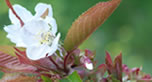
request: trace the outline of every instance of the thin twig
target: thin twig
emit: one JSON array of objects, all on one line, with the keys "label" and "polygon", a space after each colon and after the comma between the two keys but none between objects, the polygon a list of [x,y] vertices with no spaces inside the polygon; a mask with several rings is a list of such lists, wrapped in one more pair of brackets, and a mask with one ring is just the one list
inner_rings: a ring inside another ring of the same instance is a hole
[{"label": "thin twig", "polygon": [[68,52],[64,59],[64,70],[67,74],[69,72],[67,68],[67,61],[71,55],[72,52]]},{"label": "thin twig", "polygon": [[9,0],[5,0],[5,1],[7,5],[11,10],[13,13],[17,18],[20,22],[21,24],[21,28],[24,24],[24,22],[22,20],[17,14],[13,8]]},{"label": "thin twig", "polygon": [[63,69],[59,67],[59,65],[55,62],[51,56],[47,57],[51,60],[49,61],[53,61],[52,62],[57,68],[58,69],[62,70]]}]

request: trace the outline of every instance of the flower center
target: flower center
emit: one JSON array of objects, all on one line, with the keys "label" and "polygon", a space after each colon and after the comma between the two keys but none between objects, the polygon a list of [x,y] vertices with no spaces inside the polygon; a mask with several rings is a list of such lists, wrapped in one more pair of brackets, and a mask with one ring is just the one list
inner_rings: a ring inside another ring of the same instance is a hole
[{"label": "flower center", "polygon": [[40,43],[43,44],[51,45],[53,40],[54,40],[54,36],[50,33],[52,32],[45,32],[47,33],[43,33],[42,32],[41,37]]}]

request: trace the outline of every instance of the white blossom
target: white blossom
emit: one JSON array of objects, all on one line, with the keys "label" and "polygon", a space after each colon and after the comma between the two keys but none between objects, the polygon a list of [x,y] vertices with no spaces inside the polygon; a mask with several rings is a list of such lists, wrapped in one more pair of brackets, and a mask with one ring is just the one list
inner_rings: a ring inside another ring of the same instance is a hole
[{"label": "white blossom", "polygon": [[24,24],[21,28],[20,22],[17,18],[12,12],[13,11],[9,10],[9,17],[12,23],[13,24],[4,27],[4,30],[8,33],[7,37],[14,43],[15,43],[17,47],[25,47],[26,49],[26,53],[28,58],[34,60],[38,60],[38,59],[46,57],[46,55],[49,56],[56,52],[56,51],[60,45],[59,44],[60,33],[57,34],[57,36],[56,37],[57,30],[57,25],[55,20],[53,17],[52,9],[51,5],[46,4],[42,3],[38,3],[35,8],[36,14],[33,16],[30,11],[29,11],[23,7],[19,5],[14,5],[13,7],[17,14],[21,19],[24,23]]}]

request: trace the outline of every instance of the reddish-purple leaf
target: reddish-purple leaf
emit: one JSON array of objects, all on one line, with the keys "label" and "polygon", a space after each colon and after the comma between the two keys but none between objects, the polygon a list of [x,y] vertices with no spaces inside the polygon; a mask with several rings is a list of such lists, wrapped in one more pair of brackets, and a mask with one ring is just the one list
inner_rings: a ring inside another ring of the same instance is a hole
[{"label": "reddish-purple leaf", "polygon": [[21,76],[13,80],[12,80],[8,82],[37,82],[37,78],[35,77],[25,76]]},{"label": "reddish-purple leaf", "polygon": [[114,62],[113,62],[109,53],[107,51],[106,53],[106,59],[105,59],[107,70],[109,74],[114,76],[116,78],[122,82],[122,57],[121,52],[120,55],[117,56],[114,60]]},{"label": "reddish-purple leaf", "polygon": [[111,65],[113,64],[111,57],[109,53],[109,52],[106,51],[106,58],[105,58],[107,62]]},{"label": "reddish-purple leaf", "polygon": [[17,52],[26,57],[26,51],[25,50],[21,50],[18,48],[14,47],[14,48],[16,51]]},{"label": "reddish-purple leaf", "polygon": [[95,51],[93,52],[87,49],[85,49],[85,56],[86,56],[93,60],[95,56]]},{"label": "reddish-purple leaf", "polygon": [[34,61],[32,61],[34,66],[35,66],[40,69],[42,69],[48,71],[56,71],[57,69],[55,65],[54,65],[52,61],[49,61],[51,60],[47,57],[45,58],[44,58]]},{"label": "reddish-purple leaf", "polygon": [[19,73],[5,73],[5,75],[1,78],[0,82],[36,82],[37,81],[36,77],[32,77]]},{"label": "reddish-purple leaf", "polygon": [[122,54],[120,53],[121,54],[117,56],[114,61],[114,67],[116,71],[116,74],[115,74],[118,80],[119,79],[121,82],[122,80]]},{"label": "reddish-purple leaf", "polygon": [[35,71],[38,70],[34,67],[30,65],[19,63],[21,62],[17,59],[18,58],[4,53],[0,52],[0,70],[4,72],[9,72],[7,73],[12,72],[22,72],[31,73],[35,73]]},{"label": "reddish-purple leaf", "polygon": [[106,56],[105,61],[107,69],[109,74],[112,74],[113,70],[114,70],[113,65],[113,63],[110,55],[107,51],[106,53]]},{"label": "reddish-purple leaf", "polygon": [[56,71],[57,69],[53,62],[51,61],[50,61],[49,57],[38,59],[40,60],[35,60],[35,61],[28,59],[27,55],[26,57],[26,52],[23,50],[22,52],[20,49],[16,48],[13,48],[16,50],[16,54],[18,58],[21,63],[31,65],[35,67],[40,71],[43,70],[44,71],[48,71],[53,70],[51,71]]},{"label": "reddish-purple leaf", "polygon": [[106,70],[106,65],[104,64],[102,64],[98,66],[97,70],[96,74],[97,72],[98,78],[103,78],[104,75],[107,69]]},{"label": "reddish-purple leaf", "polygon": [[31,60],[27,58],[25,50],[21,51],[21,50],[15,47],[13,48],[16,50],[15,54],[16,54],[20,62],[24,64],[28,64],[32,65],[32,61]]},{"label": "reddish-purple leaf", "polygon": [[68,32],[66,37],[64,41],[64,48],[69,52],[75,49],[94,32],[100,25],[104,23],[104,22],[112,13],[117,7],[120,4],[121,0],[111,0],[113,1],[101,2],[99,3],[94,6],[86,11],[86,12],[79,16],[77,20],[74,22]]}]

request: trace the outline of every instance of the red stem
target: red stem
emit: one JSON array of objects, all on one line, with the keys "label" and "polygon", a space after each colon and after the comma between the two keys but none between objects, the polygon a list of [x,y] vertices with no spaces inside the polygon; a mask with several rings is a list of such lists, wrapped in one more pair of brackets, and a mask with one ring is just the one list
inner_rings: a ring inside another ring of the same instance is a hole
[{"label": "red stem", "polygon": [[53,59],[50,55],[49,58],[52,62],[57,68],[58,69],[62,70],[59,66]]},{"label": "red stem", "polygon": [[21,19],[17,14],[13,8],[9,0],[5,0],[5,1],[7,5],[11,10],[13,13],[17,18],[20,22],[21,26],[21,28],[24,24],[24,23]]},{"label": "red stem", "polygon": [[71,52],[68,52],[64,59],[64,71],[67,72],[68,72],[67,65],[67,61],[69,58],[71,54]]}]

